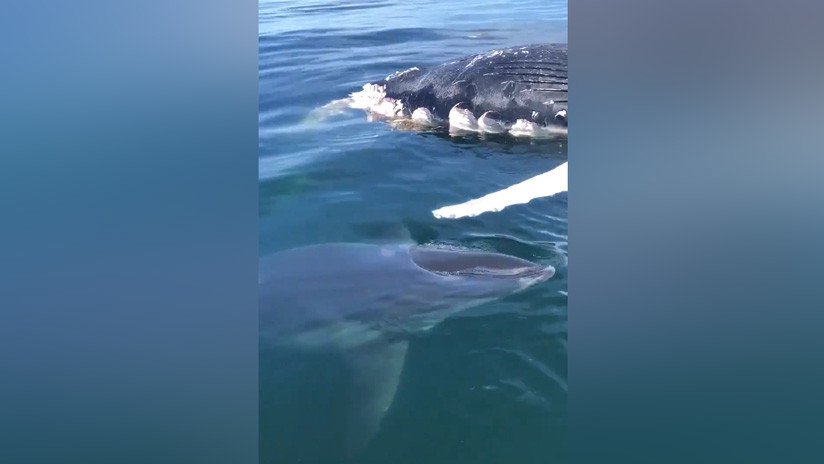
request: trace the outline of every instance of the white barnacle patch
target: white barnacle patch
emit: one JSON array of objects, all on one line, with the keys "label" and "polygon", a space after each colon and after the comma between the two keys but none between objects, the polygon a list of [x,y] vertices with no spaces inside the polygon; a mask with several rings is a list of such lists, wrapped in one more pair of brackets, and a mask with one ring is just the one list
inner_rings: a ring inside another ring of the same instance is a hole
[{"label": "white barnacle patch", "polygon": [[363,85],[363,90],[350,94],[351,102],[350,107],[357,109],[362,109],[366,110],[382,101],[386,96],[385,86],[377,84],[368,83]]},{"label": "white barnacle patch", "polygon": [[533,111],[531,115],[533,120],[538,119],[540,115],[540,113],[536,111]]},{"label": "white barnacle patch", "polygon": [[483,59],[485,57],[482,55],[478,55],[474,57],[473,58],[465,67],[465,69],[467,69],[471,67],[477,62]]},{"label": "white barnacle patch", "polygon": [[568,112],[564,109],[557,112],[554,117],[557,119],[566,119],[567,113]]},{"label": "white barnacle patch", "polygon": [[474,56],[470,62],[465,66],[465,70],[469,68],[476,64],[480,60],[493,58],[497,56],[500,56],[504,54],[504,50],[494,50],[485,54],[481,54]]},{"label": "white barnacle patch", "polygon": [[487,133],[496,134],[504,133],[508,130],[508,126],[504,121],[497,118],[497,114],[487,110],[478,120],[478,126],[480,130]]},{"label": "white barnacle patch", "polygon": [[385,85],[366,83],[361,91],[352,93],[350,96],[351,101],[350,106],[352,108],[365,110],[369,113],[387,118],[394,118],[402,116],[404,111],[402,102],[386,96],[386,90]]},{"label": "white barnacle patch", "polygon": [[417,67],[413,67],[406,70],[396,72],[387,76],[386,76],[385,80],[391,80],[399,78],[408,74],[420,71],[421,70]]},{"label": "white barnacle patch", "polygon": [[383,100],[369,108],[368,109],[371,113],[391,119],[397,118],[403,116],[404,110],[402,102],[391,98],[384,98]]},{"label": "white barnacle patch", "polygon": [[468,108],[462,107],[462,103],[454,105],[449,114],[449,120],[450,130],[477,131],[478,129],[478,122],[476,118]]}]

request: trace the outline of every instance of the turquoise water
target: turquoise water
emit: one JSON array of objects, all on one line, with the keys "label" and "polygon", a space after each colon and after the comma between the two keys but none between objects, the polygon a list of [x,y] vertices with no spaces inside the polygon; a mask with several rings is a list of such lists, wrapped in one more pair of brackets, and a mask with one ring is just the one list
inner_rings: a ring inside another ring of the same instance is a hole
[{"label": "turquoise water", "polygon": [[260,352],[260,450],[262,463],[550,463],[567,461],[567,350],[567,194],[563,194],[473,218],[448,221],[433,219],[431,209],[483,195],[551,169],[566,160],[566,142],[516,142],[508,138],[451,137],[395,130],[385,123],[368,122],[364,114],[353,110],[318,121],[312,111],[394,71],[431,65],[490,49],[539,42],[566,42],[566,1],[527,0],[519,2],[407,2],[358,0],[330,2],[260,2],[259,80],[259,235],[261,256],[302,245],[330,242],[409,242],[457,245],[506,253],[557,267],[553,279],[499,301],[472,308],[412,340],[398,391],[377,435],[361,455],[346,457],[341,437],[345,435],[346,368],[338,359],[323,353]]}]

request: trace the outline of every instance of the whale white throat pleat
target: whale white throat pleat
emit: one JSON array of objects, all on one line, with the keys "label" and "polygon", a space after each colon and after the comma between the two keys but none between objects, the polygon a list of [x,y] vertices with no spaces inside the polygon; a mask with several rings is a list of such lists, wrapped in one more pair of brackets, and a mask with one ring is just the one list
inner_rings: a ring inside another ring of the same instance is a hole
[{"label": "whale white throat pleat", "polygon": [[545,138],[560,137],[565,137],[568,133],[568,129],[565,127],[552,125],[546,126],[524,119],[519,119],[509,128],[509,132],[512,136],[519,137]]},{"label": "whale white throat pleat", "polygon": [[536,198],[551,196],[568,190],[568,163],[566,162],[549,171],[504,189],[464,203],[442,207],[431,212],[437,218],[446,218],[451,219],[476,216],[486,212],[497,212],[511,205],[524,204]]},{"label": "whale white throat pleat", "polygon": [[459,103],[452,107],[449,113],[449,122],[450,130],[467,131],[478,131],[478,122],[476,118],[470,110],[461,106],[463,104]]},{"label": "whale white throat pleat", "polygon": [[519,119],[510,127],[510,134],[517,137],[524,136],[531,137],[540,134],[542,128],[539,124],[525,119]]},{"label": "whale white throat pleat", "polygon": [[508,125],[502,120],[498,118],[496,113],[489,111],[483,114],[478,120],[478,126],[481,131],[492,134],[498,134],[505,133],[508,129]]},{"label": "whale white throat pleat", "polygon": [[428,127],[436,127],[441,125],[442,121],[434,115],[432,111],[427,108],[423,107],[419,107],[412,112],[411,118],[414,123],[421,126]]}]

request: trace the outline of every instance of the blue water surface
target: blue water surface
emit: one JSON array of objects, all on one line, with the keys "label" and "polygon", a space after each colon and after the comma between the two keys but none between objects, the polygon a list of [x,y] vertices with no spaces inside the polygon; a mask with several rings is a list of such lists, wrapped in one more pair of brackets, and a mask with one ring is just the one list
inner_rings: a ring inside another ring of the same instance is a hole
[{"label": "blue water surface", "polygon": [[558,272],[551,280],[499,301],[470,309],[412,340],[397,395],[379,431],[366,450],[353,458],[344,451],[346,392],[344,366],[324,356],[260,352],[260,454],[262,463],[550,463],[567,461],[567,194],[562,194],[472,218],[436,221],[430,210],[477,197],[547,171],[566,160],[566,143],[477,137],[450,138],[444,135],[397,130],[385,123],[368,121],[363,112],[349,111],[320,119],[315,110],[391,73],[414,66],[422,68],[491,49],[543,42],[567,42],[567,1],[535,0],[488,2],[454,1],[260,1],[259,17],[259,235],[261,256],[302,245],[330,242],[410,242],[454,245],[501,252],[555,266]]}]

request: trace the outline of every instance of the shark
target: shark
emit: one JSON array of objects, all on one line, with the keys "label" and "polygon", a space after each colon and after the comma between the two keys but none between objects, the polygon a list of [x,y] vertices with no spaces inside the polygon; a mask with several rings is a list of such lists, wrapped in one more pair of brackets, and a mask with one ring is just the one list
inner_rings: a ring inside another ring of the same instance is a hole
[{"label": "shark", "polygon": [[523,290],[551,278],[555,272],[553,267],[504,254],[459,248],[401,243],[387,244],[330,243],[300,247],[279,252],[259,259],[259,312],[261,352],[283,348],[291,350],[322,350],[335,352],[349,372],[345,449],[346,456],[352,456],[365,448],[376,433],[397,391],[410,339],[433,328],[447,318],[461,311]]}]

